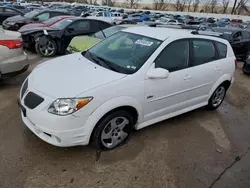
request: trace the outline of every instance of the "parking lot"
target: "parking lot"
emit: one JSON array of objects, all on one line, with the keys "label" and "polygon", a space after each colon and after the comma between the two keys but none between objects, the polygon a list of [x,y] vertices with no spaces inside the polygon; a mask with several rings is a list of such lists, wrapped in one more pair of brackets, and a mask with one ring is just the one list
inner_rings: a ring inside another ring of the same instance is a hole
[{"label": "parking lot", "polygon": [[139,131],[135,131],[131,139],[123,146],[113,150],[105,152],[96,151],[90,146],[66,148],[57,148],[42,141],[31,132],[21,121],[20,111],[17,105],[17,98],[21,84],[36,64],[46,61],[33,55],[29,60],[31,65],[29,71],[19,76],[1,83],[0,88],[0,161],[0,188],[34,188],[69,187],[75,188],[82,187],[117,187],[125,188],[130,187],[157,188],[175,188],[190,187],[194,188],[205,187],[215,187],[219,188],[226,187],[250,187],[250,153],[248,149],[250,145],[250,129],[249,125],[250,119],[250,77],[243,74],[239,66],[235,74],[235,83],[229,91],[223,104],[218,110],[212,112],[202,108],[186,114],[161,122]]}]

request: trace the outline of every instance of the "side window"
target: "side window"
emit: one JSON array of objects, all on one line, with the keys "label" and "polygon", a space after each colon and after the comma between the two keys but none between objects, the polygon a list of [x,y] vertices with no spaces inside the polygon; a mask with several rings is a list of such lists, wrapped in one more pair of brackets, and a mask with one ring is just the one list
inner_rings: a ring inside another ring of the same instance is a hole
[{"label": "side window", "polygon": [[38,18],[39,21],[43,21],[49,19],[50,15],[49,13],[43,13],[35,17]]},{"label": "side window", "polygon": [[80,31],[78,30],[83,31],[89,31],[90,27],[90,21],[86,20],[82,21],[78,21],[69,26],[70,28],[74,28],[76,31]]},{"label": "side window", "polygon": [[5,12],[14,13],[16,13],[16,11],[12,9],[6,8],[5,7]]},{"label": "side window", "polygon": [[94,20],[95,23],[93,23],[97,26],[98,30],[102,29],[103,30],[111,26],[109,25],[111,24],[101,21]]},{"label": "side window", "polygon": [[157,67],[166,69],[170,72],[176,71],[187,68],[189,59],[189,41],[187,40],[178,40],[180,41],[176,41],[168,45],[160,54],[156,59],[155,62],[155,66],[157,69]]},{"label": "side window", "polygon": [[227,52],[227,45],[224,44],[219,42],[216,42],[218,50],[219,57],[220,59],[225,58],[226,58]]},{"label": "side window", "polygon": [[61,16],[62,14],[63,13],[55,12],[50,12],[50,18],[57,16]]},{"label": "side window", "polygon": [[242,38],[245,39],[250,39],[250,33],[247,31],[242,31]]},{"label": "side window", "polygon": [[242,39],[242,35],[241,32],[236,32],[233,36],[233,40],[236,41],[238,41]]},{"label": "side window", "polygon": [[213,61],[217,59],[216,54],[215,46],[214,45],[212,41],[206,40],[201,40],[197,39],[192,41],[193,57],[192,61],[190,62],[190,66],[195,66],[199,65]]}]

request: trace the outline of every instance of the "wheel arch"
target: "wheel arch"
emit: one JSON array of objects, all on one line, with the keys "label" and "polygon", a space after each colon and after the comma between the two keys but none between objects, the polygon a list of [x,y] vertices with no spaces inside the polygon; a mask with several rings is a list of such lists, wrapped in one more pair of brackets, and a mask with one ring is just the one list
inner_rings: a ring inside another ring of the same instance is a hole
[{"label": "wheel arch", "polygon": [[141,121],[143,116],[143,109],[139,101],[132,97],[123,96],[121,97],[117,97],[107,101],[98,107],[89,117],[86,123],[87,127],[86,129],[87,133],[86,136],[88,136],[88,140],[89,142],[93,132],[93,131],[98,122],[99,122],[105,117],[109,114],[117,110],[125,110],[132,114],[132,115],[135,119],[135,124]]},{"label": "wheel arch", "polygon": [[213,86],[209,93],[209,95],[208,99],[209,99],[217,88],[219,86],[222,84],[224,84],[226,87],[226,89],[230,89],[229,88],[232,82],[232,78],[231,75],[227,74],[223,74],[225,75],[221,76]]}]

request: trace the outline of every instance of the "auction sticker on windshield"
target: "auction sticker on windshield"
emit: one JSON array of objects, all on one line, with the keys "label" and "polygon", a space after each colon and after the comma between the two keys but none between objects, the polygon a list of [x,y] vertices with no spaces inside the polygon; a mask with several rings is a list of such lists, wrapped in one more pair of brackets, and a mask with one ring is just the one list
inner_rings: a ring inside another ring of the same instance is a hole
[{"label": "auction sticker on windshield", "polygon": [[138,44],[146,46],[150,46],[154,43],[153,42],[145,41],[147,40],[142,40],[138,39],[135,43],[136,44]]}]

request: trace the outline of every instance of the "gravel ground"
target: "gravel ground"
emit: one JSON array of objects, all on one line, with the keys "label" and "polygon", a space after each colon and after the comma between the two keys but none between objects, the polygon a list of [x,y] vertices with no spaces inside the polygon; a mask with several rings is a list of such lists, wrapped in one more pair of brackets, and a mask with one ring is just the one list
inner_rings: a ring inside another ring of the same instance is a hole
[{"label": "gravel ground", "polygon": [[[57,148],[42,141],[24,126],[21,120],[19,108],[17,106],[16,101],[21,84],[29,72],[4,82],[0,84],[0,188],[7,188],[92,188],[98,187],[107,188],[115,187],[120,188],[204,188],[212,187],[221,188],[227,187],[232,188],[250,188],[250,153],[248,149],[250,145],[250,76],[243,75],[239,67],[235,74],[235,82],[229,91],[223,104],[218,110],[212,112],[202,108],[156,124],[144,129],[135,132],[126,145],[111,151],[99,153],[89,146],[66,148]],[[37,64],[44,61],[35,57],[30,59],[31,69]]]}]

